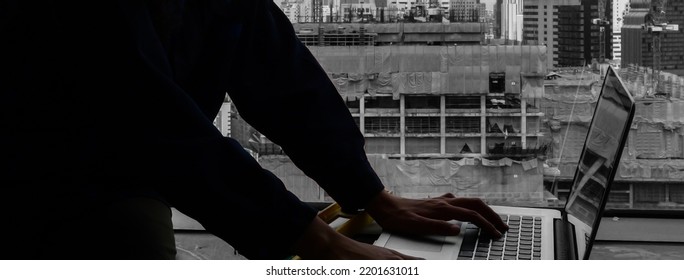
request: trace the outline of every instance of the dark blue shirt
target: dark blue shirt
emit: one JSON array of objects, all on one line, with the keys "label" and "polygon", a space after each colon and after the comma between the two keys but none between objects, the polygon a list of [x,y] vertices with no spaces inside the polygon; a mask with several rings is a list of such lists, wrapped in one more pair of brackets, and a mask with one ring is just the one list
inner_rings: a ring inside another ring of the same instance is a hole
[{"label": "dark blue shirt", "polygon": [[363,150],[364,140],[343,101],[313,56],[298,40],[289,21],[270,0],[214,1],[122,1],[45,1],[39,4],[26,1],[0,1],[0,164],[0,188],[4,189],[3,211],[12,211],[18,233],[40,235],[42,230],[58,223],[62,219],[119,198],[137,195],[155,196],[197,220],[211,232],[228,242],[248,258],[281,258],[291,253],[292,246],[316,213],[287,191],[280,180],[260,166],[236,141],[222,136],[212,123],[227,92],[246,121],[283,148],[296,164],[347,209],[363,208],[383,186],[370,166]]}]

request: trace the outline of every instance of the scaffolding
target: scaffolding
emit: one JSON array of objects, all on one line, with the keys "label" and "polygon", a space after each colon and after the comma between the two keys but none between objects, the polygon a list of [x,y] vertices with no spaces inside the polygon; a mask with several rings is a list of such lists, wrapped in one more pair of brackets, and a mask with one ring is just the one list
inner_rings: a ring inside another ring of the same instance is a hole
[{"label": "scaffolding", "polygon": [[[640,98],[659,97],[684,99],[684,77],[661,71],[656,74],[660,77],[655,79],[654,74],[651,68],[639,66],[632,64],[619,70],[619,73],[625,82],[628,89],[635,97]],[[656,81],[660,81],[660,92],[656,93],[652,92],[653,84]]]},{"label": "scaffolding", "polygon": [[357,32],[348,32],[343,30],[337,31],[326,31],[321,28],[314,32],[309,30],[301,31],[297,35],[301,42],[308,46],[371,46],[375,45],[375,38],[377,37],[377,33],[368,33],[362,28]]},{"label": "scaffolding", "polygon": [[[540,100],[543,95],[543,80],[546,76],[546,49],[542,46],[443,46],[323,47],[314,46],[309,48],[327,72],[339,92],[347,102],[349,109],[367,140],[366,148],[369,154],[381,154],[398,159],[478,157],[501,157],[512,151],[517,158],[536,157],[544,144],[537,139],[542,136]],[[383,148],[382,143],[389,145]]]},{"label": "scaffolding", "polygon": [[483,23],[417,23],[399,22],[397,23],[297,23],[293,24],[297,36],[308,46],[343,46],[366,45],[384,46],[389,45],[418,45],[422,46],[429,45],[479,45],[484,41],[485,27]]}]

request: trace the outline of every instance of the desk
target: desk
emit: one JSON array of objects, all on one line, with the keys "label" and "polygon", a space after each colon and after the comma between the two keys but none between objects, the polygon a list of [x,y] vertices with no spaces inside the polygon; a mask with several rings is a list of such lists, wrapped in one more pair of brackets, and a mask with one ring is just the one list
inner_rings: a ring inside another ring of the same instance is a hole
[{"label": "desk", "polygon": [[597,238],[590,257],[597,260],[616,259],[622,260],[626,259],[639,260],[648,260],[646,259],[659,260],[665,259],[674,260],[684,260],[684,219],[644,218],[622,218],[606,217],[602,219]]},{"label": "desk", "polygon": [[643,242],[627,242],[623,241],[617,242],[613,242],[597,241],[594,246],[590,258],[592,260],[684,260],[684,243],[665,243]]},{"label": "desk", "polygon": [[[592,250],[591,259],[598,260],[659,260],[663,259],[676,260],[684,260],[684,219],[640,218],[619,218],[607,217],[602,220],[595,244]],[[222,260],[245,259],[239,255],[235,255],[232,247],[218,238],[208,233],[195,221],[173,209],[173,221],[176,232],[176,242],[178,253],[178,259],[218,259]]]}]

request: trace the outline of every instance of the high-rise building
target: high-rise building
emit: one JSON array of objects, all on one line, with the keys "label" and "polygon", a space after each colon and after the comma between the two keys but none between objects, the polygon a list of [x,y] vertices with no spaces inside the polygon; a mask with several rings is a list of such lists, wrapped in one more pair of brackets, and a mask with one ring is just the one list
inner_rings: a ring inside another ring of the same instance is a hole
[{"label": "high-rise building", "polygon": [[503,0],[497,0],[494,4],[493,11],[494,15],[493,34],[496,39],[502,38],[502,21],[501,12],[502,8]]},{"label": "high-rise building", "polygon": [[479,15],[479,21],[482,22],[487,22],[488,14],[488,12],[486,8],[486,4],[484,3],[480,3],[477,7]]},{"label": "high-rise building", "polygon": [[[621,63],[623,67],[629,66],[631,64],[642,66],[651,67],[654,65],[653,40],[653,34],[643,27],[648,17],[652,16],[650,13],[655,10],[654,3],[648,0],[631,0],[630,11],[624,18],[624,24],[622,28],[622,58]],[[660,66],[661,70],[684,75],[684,0],[670,0],[665,7],[665,21],[671,24],[675,24],[679,25],[679,30],[675,31],[667,31],[662,34],[660,57]]]},{"label": "high-rise building", "polygon": [[612,19],[613,35],[612,39],[613,47],[613,60],[617,61],[621,60],[622,54],[622,50],[621,41],[622,39],[621,30],[624,20],[624,16],[628,13],[630,5],[629,0],[613,0],[613,15]]},{"label": "high-rise building", "polygon": [[523,39],[523,0],[498,0],[495,6],[498,13],[496,22],[500,31],[501,39],[516,42],[521,42]]},{"label": "high-rise building", "polygon": [[544,0],[526,0],[523,9],[523,44],[535,44],[547,46],[548,63],[547,67],[551,69],[558,64],[558,53],[559,49],[558,42],[559,25],[558,14],[558,7],[563,6],[576,6],[581,4],[580,0],[554,0],[550,1]]},{"label": "high-rise building", "polygon": [[581,0],[556,0],[552,1],[538,0],[526,0],[523,11],[523,44],[530,44],[546,45],[547,49],[548,63],[547,67],[551,69],[558,64],[558,6],[565,5],[579,5]]},{"label": "high-rise building", "polygon": [[285,1],[279,2],[279,6],[283,12],[288,18],[290,22],[294,23],[299,22],[301,13],[301,5],[300,1],[296,0],[283,0]]},{"label": "high-rise building", "polygon": [[[580,5],[562,6],[558,6],[558,17],[559,23],[558,38],[559,42],[558,49],[558,66],[581,66],[591,64],[593,59],[598,60],[603,51],[603,56],[607,59],[612,59],[612,29],[610,25],[605,26],[604,32],[601,32],[601,26],[594,24],[593,19],[602,18],[608,20],[612,19],[612,7],[609,0],[602,1],[604,5],[603,10],[605,14],[599,16],[599,0],[582,0]],[[601,48],[601,40],[603,40],[603,50]]]},{"label": "high-rise building", "polygon": [[399,11],[407,11],[412,7],[414,7],[417,1],[418,0],[388,0],[388,6],[392,6],[396,7]]},{"label": "high-rise building", "polygon": [[[551,1],[537,0],[525,0],[524,10],[523,42],[527,44],[538,44],[548,46],[549,68],[560,66],[580,66],[591,63],[592,59],[598,59],[600,55],[600,27],[592,23],[592,19],[599,18],[598,8],[599,0],[555,0]],[[604,57],[612,58],[611,29],[608,25],[604,32]],[[612,6],[608,5],[609,1],[606,2],[604,19],[611,19]]]},{"label": "high-rise building", "polygon": [[480,22],[480,10],[479,8],[480,4],[480,0],[451,0],[449,10],[449,17],[450,21],[455,22]]},{"label": "high-rise building", "polygon": [[314,12],[313,1],[316,1],[314,0],[302,0],[300,6],[300,16],[298,20],[300,22],[313,22],[314,20]]}]

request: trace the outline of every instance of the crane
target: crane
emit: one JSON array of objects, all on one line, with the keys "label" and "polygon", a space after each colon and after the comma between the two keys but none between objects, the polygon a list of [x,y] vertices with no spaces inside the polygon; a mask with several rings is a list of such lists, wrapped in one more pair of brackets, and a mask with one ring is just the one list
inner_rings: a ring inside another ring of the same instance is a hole
[{"label": "crane", "polygon": [[661,63],[661,45],[664,32],[678,31],[680,27],[676,24],[668,24],[665,17],[667,4],[668,0],[653,0],[652,4],[654,9],[647,15],[643,28],[652,34],[652,48],[651,50],[653,55],[652,76],[653,81],[651,91],[652,94],[656,94],[661,83],[660,73]]},{"label": "crane", "polygon": [[605,53],[606,43],[605,34],[606,26],[610,26],[611,22],[606,19],[605,11],[606,5],[606,0],[598,0],[598,12],[599,18],[592,19],[592,24],[599,26],[600,31],[599,46],[599,55],[598,62],[601,64],[605,63]]}]

